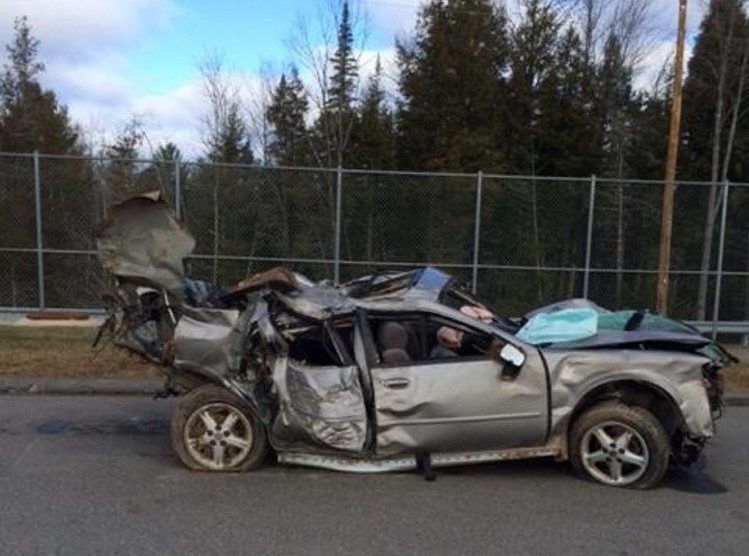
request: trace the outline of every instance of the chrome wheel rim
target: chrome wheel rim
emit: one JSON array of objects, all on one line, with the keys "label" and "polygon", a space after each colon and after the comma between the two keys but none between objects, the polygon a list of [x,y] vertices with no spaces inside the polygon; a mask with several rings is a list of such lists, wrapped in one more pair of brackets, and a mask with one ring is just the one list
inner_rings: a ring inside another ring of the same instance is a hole
[{"label": "chrome wheel rim", "polygon": [[201,406],[189,416],[183,431],[184,443],[188,452],[202,467],[212,470],[226,470],[234,467],[244,460],[252,446],[253,437],[250,423],[247,417],[237,408],[229,404],[218,402]]},{"label": "chrome wheel rim", "polygon": [[582,463],[589,474],[597,480],[608,485],[623,486],[631,484],[640,478],[645,472],[649,463],[649,454],[646,442],[635,429],[624,423],[613,421],[608,421],[596,425],[587,431],[583,437],[581,447]]}]

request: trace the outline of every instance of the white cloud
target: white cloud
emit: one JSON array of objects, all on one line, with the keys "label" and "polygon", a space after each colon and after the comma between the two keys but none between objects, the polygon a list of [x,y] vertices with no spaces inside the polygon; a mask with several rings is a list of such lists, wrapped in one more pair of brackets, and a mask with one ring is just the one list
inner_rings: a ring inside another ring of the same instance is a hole
[{"label": "white cloud", "polygon": [[[199,120],[204,108],[199,78],[195,75],[171,89],[153,94],[145,94],[128,79],[128,54],[134,45],[173,25],[176,18],[187,9],[177,5],[178,0],[0,0],[0,45],[12,39],[12,23],[14,16],[27,15],[36,36],[42,39],[41,56],[48,69],[42,77],[43,85],[53,88],[68,107],[74,120],[91,130],[102,129],[109,139],[134,113],[143,120],[152,145],[169,140],[176,142],[188,158],[200,155]],[[373,73],[376,56],[380,56],[383,69],[385,89],[392,94],[396,91],[397,68],[395,62],[396,55],[392,40],[398,33],[410,33],[414,28],[418,11],[424,0],[361,0],[378,35],[386,41],[386,47],[364,51],[361,69],[362,84]],[[647,87],[672,51],[676,22],[676,0],[653,0],[653,47],[644,59],[636,81],[637,86]],[[688,34],[693,37],[706,8],[706,0],[691,0],[688,9]],[[250,89],[258,76],[236,74]],[[0,50],[0,64],[6,53]],[[309,75],[303,71],[303,78],[309,82]],[[688,41],[687,60],[691,49]]]},{"label": "white cloud", "polygon": [[179,10],[172,0],[26,0],[22,2],[0,2],[0,42],[7,43],[12,37],[13,28],[10,24],[16,17],[27,16],[36,36],[43,38],[41,48],[43,59],[58,58],[76,61],[100,56],[101,52],[125,46],[131,41],[151,30],[165,27]]},{"label": "white cloud", "polygon": [[[199,106],[199,88],[195,82],[189,82],[160,94],[144,95],[127,80],[128,50],[142,39],[169,26],[180,10],[173,0],[28,0],[22,2],[0,2],[0,43],[9,43],[13,37],[12,20],[23,15],[27,16],[34,36],[41,39],[40,59],[45,62],[46,70],[41,77],[42,84],[53,89],[68,107],[73,120],[83,126],[85,134],[99,141],[107,141],[134,114],[142,119],[151,142],[155,144],[171,139],[192,154],[196,152],[195,140],[196,112]],[[0,53],[0,61],[4,61],[5,51]]]},{"label": "white cloud", "polygon": [[108,73],[89,70],[68,75],[74,88],[78,85],[86,90],[87,94],[79,96],[69,104],[69,110],[73,119],[82,125],[88,135],[98,142],[108,142],[131,117],[136,116],[143,124],[149,143],[143,147],[143,156],[150,156],[150,148],[169,141],[176,143],[188,158],[199,156],[201,146],[198,140],[199,118],[204,108],[200,81],[196,78],[174,88],[158,94],[142,94],[126,82]]},{"label": "white cloud", "polygon": [[363,0],[363,4],[371,18],[373,26],[385,35],[389,35],[393,38],[398,35],[406,33],[410,33],[415,26],[419,9],[425,0]]}]

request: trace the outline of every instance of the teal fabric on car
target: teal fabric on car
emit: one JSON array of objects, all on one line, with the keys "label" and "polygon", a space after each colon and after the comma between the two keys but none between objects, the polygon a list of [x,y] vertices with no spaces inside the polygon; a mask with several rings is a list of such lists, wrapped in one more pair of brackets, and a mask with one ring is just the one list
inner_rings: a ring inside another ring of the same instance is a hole
[{"label": "teal fabric on car", "polygon": [[561,310],[550,313],[541,313],[533,316],[528,321],[516,334],[517,338],[529,344],[536,345],[581,340],[597,334],[599,314],[595,310],[588,308],[580,309],[569,309]]},{"label": "teal fabric on car", "polygon": [[625,330],[626,325],[635,313],[633,310],[627,310],[623,311],[609,312],[599,314],[598,323],[598,328],[604,330]]}]

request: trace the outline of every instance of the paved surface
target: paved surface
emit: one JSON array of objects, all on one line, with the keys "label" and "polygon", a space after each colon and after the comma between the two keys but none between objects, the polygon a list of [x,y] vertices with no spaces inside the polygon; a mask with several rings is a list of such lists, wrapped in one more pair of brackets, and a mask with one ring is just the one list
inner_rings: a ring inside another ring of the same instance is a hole
[{"label": "paved surface", "polygon": [[170,401],[154,401],[141,397],[36,396],[0,396],[0,555],[172,555],[205,554],[280,555],[317,554],[326,555],[391,554],[400,556],[449,554],[658,555],[748,554],[749,542],[749,407],[730,407],[704,460],[689,471],[672,471],[664,487],[643,492],[601,487],[573,478],[565,465],[545,460],[497,464],[438,471],[437,481],[428,483],[411,473],[363,476],[270,465],[256,472],[236,475],[209,475],[186,471],[172,457],[167,436]]},{"label": "paved surface", "polygon": [[[164,379],[159,379],[73,378],[50,378],[38,377],[28,378],[0,377],[0,394],[53,394],[76,395],[147,395],[151,396],[164,389]],[[749,403],[749,396],[747,396],[746,402]]]}]

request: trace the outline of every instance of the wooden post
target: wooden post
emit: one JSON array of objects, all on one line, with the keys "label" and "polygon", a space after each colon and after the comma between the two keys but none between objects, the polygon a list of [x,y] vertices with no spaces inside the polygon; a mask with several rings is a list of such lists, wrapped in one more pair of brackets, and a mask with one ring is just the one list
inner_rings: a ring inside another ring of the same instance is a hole
[{"label": "wooden post", "polygon": [[678,26],[674,72],[673,96],[671,110],[670,126],[662,207],[662,218],[659,255],[656,307],[657,313],[666,314],[668,306],[668,295],[673,209],[674,185],[678,147],[681,107],[684,45],[687,0],[679,0]]}]

